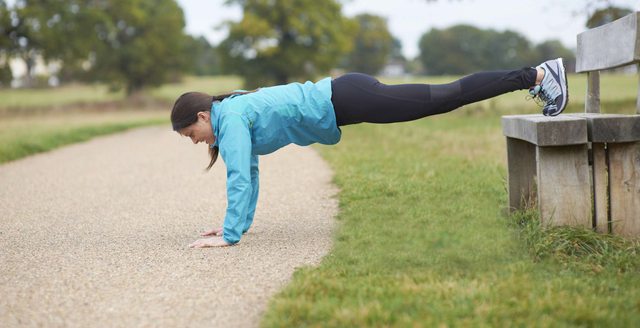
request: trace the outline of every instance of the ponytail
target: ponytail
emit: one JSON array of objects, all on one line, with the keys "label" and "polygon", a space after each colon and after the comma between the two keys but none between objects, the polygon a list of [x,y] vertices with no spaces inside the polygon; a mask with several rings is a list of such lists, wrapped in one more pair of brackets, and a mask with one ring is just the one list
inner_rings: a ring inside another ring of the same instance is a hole
[{"label": "ponytail", "polygon": [[217,160],[219,152],[219,147],[217,146],[212,146],[214,147],[209,147],[209,150],[210,162],[206,169],[206,171],[209,171],[215,163]]}]

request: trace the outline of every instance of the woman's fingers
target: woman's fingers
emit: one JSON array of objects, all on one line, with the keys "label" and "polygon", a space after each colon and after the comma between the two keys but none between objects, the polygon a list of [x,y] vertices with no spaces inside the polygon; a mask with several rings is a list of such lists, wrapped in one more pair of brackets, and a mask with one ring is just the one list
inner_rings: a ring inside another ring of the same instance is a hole
[{"label": "woman's fingers", "polygon": [[221,227],[217,227],[219,228],[215,228],[200,234],[202,236],[217,236],[222,234],[222,232],[223,228]]},{"label": "woman's fingers", "polygon": [[198,245],[199,245],[200,240],[198,240],[188,245],[189,248],[193,248],[197,246]]},{"label": "woman's fingers", "polygon": [[206,238],[197,240],[189,245],[188,247],[191,248],[196,248],[215,247],[219,247],[230,246],[230,244],[225,241],[220,237],[212,237],[210,238]]},{"label": "woman's fingers", "polygon": [[208,247],[209,244],[208,239],[200,239],[188,245],[191,248],[199,248]]},{"label": "woman's fingers", "polygon": [[215,235],[215,229],[211,230],[209,230],[204,232],[199,235],[203,236],[210,236]]}]

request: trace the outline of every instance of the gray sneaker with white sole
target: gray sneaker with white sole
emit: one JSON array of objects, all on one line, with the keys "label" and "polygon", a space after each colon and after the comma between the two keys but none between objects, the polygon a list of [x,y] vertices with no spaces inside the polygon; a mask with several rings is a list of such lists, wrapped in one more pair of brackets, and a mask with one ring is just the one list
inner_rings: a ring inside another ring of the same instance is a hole
[{"label": "gray sneaker with white sole", "polygon": [[542,68],[545,72],[542,81],[539,86],[530,89],[529,92],[535,99],[537,97],[543,101],[543,114],[546,116],[557,116],[566,108],[568,101],[568,83],[565,69],[562,58],[559,58],[547,61],[537,66],[536,68]]}]

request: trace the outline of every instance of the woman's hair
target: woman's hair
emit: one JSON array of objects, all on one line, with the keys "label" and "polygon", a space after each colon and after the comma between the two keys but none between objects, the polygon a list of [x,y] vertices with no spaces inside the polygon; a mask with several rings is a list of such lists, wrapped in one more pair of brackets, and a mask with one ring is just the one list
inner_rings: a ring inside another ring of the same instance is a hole
[{"label": "woman's hair", "polygon": [[[259,89],[243,92],[234,92],[213,97],[205,93],[199,92],[188,92],[181,95],[174,104],[171,114],[171,120],[173,128],[176,132],[197,122],[198,118],[197,116],[198,112],[209,112],[211,109],[213,101],[221,101],[233,95],[240,95],[255,92]],[[217,160],[219,150],[218,146],[209,147],[210,162],[206,169],[206,170],[210,170]]]}]

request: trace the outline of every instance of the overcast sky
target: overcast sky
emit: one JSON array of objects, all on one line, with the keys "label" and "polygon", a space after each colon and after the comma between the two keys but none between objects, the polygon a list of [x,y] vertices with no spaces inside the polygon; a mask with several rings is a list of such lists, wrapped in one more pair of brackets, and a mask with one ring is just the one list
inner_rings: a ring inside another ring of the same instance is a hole
[{"label": "overcast sky", "polygon": [[[458,24],[468,24],[483,28],[490,28],[500,31],[507,29],[519,32],[535,43],[551,39],[558,39],[569,48],[576,49],[576,35],[585,30],[584,26],[586,19],[584,0],[440,0],[434,3],[429,3],[424,0],[342,0],[344,15],[351,17],[361,13],[372,13],[386,18],[392,35],[401,40],[405,56],[412,58],[418,54],[418,41],[422,34],[433,28],[445,28]],[[176,0],[184,10],[187,23],[187,32],[194,35],[204,35],[213,45],[217,44],[226,37],[226,30],[216,28],[225,20],[239,20],[242,14],[239,6],[224,6],[224,0]],[[636,11],[640,11],[640,0],[611,0],[612,3],[618,6],[631,8]]]}]

